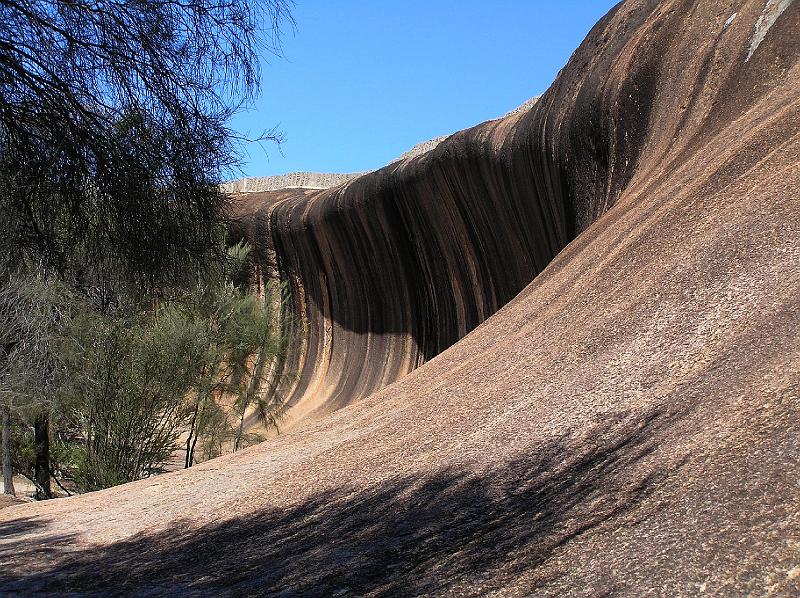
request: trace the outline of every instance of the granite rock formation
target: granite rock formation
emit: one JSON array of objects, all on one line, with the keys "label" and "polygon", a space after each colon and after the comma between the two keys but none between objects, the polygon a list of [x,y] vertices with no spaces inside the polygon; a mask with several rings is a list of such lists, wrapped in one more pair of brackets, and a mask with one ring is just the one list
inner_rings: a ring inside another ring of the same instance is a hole
[{"label": "granite rock formation", "polygon": [[366,173],[349,173],[345,174],[335,173],[295,172],[289,174],[260,177],[249,177],[227,182],[222,185],[223,191],[230,194],[268,191],[272,191],[290,188],[325,189],[342,184]]},{"label": "granite rock formation", "polygon": [[800,4],[783,0],[626,0],[598,23],[542,98],[530,109],[450,136],[431,151],[324,191],[288,190],[241,196],[238,233],[255,241],[263,276],[283,276],[291,283],[307,335],[294,355],[301,373],[292,401],[304,416],[337,410],[257,447],[180,472],[64,501],[4,508],[0,513],[0,589],[10,592],[107,592],[194,595],[422,595],[583,596],[798,595],[800,583],[800,132]]},{"label": "granite rock formation", "polygon": [[[788,3],[767,2],[748,34],[745,63],[731,59],[723,65],[721,56],[744,30],[722,22],[719,48],[697,32],[702,63],[674,53],[659,55],[653,48],[679,40],[681,52],[691,43],[671,29],[670,16],[655,19],[649,5],[621,26],[638,30],[639,38],[596,39],[582,46],[540,104],[534,99],[504,117],[432,142],[380,170],[314,194],[302,189],[236,196],[241,234],[257,246],[261,272],[288,281],[304,327],[286,368],[299,373],[297,385],[290,391],[291,422],[333,411],[390,384],[452,345],[514,297],[567,245],[618,201],[635,174],[639,180],[696,150],[699,140],[717,131],[747,90],[738,88],[739,71],[751,72],[749,54]],[[682,157],[669,150],[687,142],[696,137]],[[761,77],[774,85],[775,64]],[[690,67],[684,72],[669,72],[679,64]],[[684,126],[697,122],[697,131]]]}]

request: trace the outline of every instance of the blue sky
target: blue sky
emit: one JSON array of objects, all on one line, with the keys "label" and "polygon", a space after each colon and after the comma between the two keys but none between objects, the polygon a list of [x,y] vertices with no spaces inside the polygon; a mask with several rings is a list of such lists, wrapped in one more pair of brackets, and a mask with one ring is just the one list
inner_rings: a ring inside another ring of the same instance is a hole
[{"label": "blue sky", "polygon": [[234,117],[232,128],[253,135],[277,125],[286,138],[280,150],[273,144],[250,144],[243,172],[248,176],[263,176],[296,171],[353,172],[379,168],[420,141],[459,130],[501,115],[546,89],[597,20],[615,5],[617,0],[498,0],[494,1],[410,0],[403,2],[371,2],[367,0],[297,0],[293,14],[298,25],[295,34],[288,30],[283,37],[284,58],[267,56],[263,69],[263,92],[252,109]]}]

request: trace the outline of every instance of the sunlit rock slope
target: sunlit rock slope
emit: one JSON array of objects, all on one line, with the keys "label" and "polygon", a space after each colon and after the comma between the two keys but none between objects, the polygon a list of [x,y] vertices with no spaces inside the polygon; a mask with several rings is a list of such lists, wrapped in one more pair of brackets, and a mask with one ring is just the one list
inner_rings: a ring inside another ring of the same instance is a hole
[{"label": "sunlit rock slope", "polygon": [[291,284],[308,332],[294,357],[300,376],[293,397],[297,412],[308,416],[344,407],[254,448],[180,472],[73,499],[0,510],[0,587],[3,591],[201,595],[411,595],[592,596],[797,595],[800,591],[800,73],[800,3],[783,0],[627,0],[598,23],[541,100],[531,109],[455,134],[427,153],[325,191],[291,190],[241,196],[239,232],[255,242],[261,268],[282,274]]},{"label": "sunlit rock slope", "polygon": [[[762,72],[747,59],[766,27],[789,3],[769,2],[749,32],[744,32],[734,5],[716,35],[694,28],[707,21],[695,17],[711,7],[679,10],[696,14],[666,15],[649,25],[636,21],[654,17],[649,8],[627,18],[623,28],[599,32],[578,50],[566,70],[540,104],[450,136],[420,156],[404,160],[335,188],[313,193],[303,189],[237,196],[243,235],[258,247],[262,272],[288,280],[304,326],[287,368],[300,376],[289,397],[294,407],[289,420],[332,411],[363,397],[396,380],[459,340],[523,289],[562,248],[617,202],[635,174],[640,181],[686,159],[760,94],[752,85],[758,80],[773,84],[790,59],[781,55]],[[731,48],[745,40],[745,60],[733,60]],[[676,18],[693,29],[688,34],[679,30]]]}]

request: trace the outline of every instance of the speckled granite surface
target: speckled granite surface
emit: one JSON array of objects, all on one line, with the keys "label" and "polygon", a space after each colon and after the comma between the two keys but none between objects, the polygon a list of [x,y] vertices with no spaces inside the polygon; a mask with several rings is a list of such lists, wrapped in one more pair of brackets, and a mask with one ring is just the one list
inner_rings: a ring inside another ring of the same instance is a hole
[{"label": "speckled granite surface", "polygon": [[791,596],[800,593],[800,43],[800,4],[789,3],[746,61],[765,4],[764,0],[696,2],[628,0],[600,22],[535,108],[453,135],[430,152],[326,191],[250,196],[241,206],[242,231],[276,252],[304,290],[309,345],[297,358],[305,381],[294,399],[308,417],[305,424],[262,445],[180,472],[85,496],[0,510],[0,590],[8,594],[205,595]]}]

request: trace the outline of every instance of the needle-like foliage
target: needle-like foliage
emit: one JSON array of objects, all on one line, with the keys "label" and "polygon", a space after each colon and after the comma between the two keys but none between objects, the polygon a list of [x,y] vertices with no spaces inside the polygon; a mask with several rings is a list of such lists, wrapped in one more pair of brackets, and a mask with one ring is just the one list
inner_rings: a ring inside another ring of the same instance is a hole
[{"label": "needle-like foliage", "polygon": [[174,279],[188,270],[202,270],[216,247],[226,200],[217,187],[222,175],[237,164],[238,137],[227,125],[229,117],[259,92],[259,59],[265,49],[277,50],[277,33],[281,23],[292,22],[284,0],[0,0],[0,214],[0,255],[14,262],[32,252],[45,258],[46,265],[62,273],[113,259],[142,284]]}]

